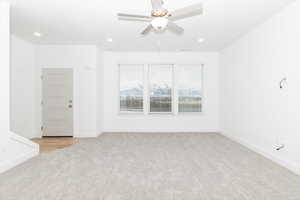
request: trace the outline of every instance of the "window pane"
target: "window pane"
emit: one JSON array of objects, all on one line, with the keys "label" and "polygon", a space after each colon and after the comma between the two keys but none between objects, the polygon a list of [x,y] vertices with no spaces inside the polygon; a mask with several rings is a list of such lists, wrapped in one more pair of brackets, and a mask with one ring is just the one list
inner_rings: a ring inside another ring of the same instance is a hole
[{"label": "window pane", "polygon": [[120,111],[123,112],[143,112],[143,66],[141,65],[121,65],[120,68]]},{"label": "window pane", "polygon": [[181,112],[201,112],[202,110],[202,67],[200,66],[180,66],[179,68],[178,79],[178,111]]},{"label": "window pane", "polygon": [[172,112],[172,78],[173,72],[172,74],[173,69],[172,65],[152,65],[149,70],[150,92],[150,112]]}]

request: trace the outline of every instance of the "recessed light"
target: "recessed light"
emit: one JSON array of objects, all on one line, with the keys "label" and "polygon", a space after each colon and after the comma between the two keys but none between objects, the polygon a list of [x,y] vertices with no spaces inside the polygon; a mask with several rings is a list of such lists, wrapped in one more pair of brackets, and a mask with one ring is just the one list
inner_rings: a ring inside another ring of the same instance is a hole
[{"label": "recessed light", "polygon": [[43,35],[39,32],[34,32],[33,34],[35,35],[33,36],[40,37]]},{"label": "recessed light", "polygon": [[113,39],[112,38],[108,38],[107,41],[108,42],[113,42]]},{"label": "recessed light", "polygon": [[203,38],[199,38],[198,41],[198,43],[202,43],[206,40]]}]

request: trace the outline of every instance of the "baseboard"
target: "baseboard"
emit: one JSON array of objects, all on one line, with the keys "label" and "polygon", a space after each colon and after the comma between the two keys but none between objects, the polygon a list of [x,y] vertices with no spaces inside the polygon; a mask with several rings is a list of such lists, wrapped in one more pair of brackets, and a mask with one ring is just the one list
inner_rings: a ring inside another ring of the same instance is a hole
[{"label": "baseboard", "polygon": [[[16,146],[11,146],[10,147],[10,142],[13,143],[17,144],[17,147],[18,151],[14,153],[13,153],[0,163],[0,173],[2,173],[36,156],[39,154],[39,145],[31,141],[16,134],[12,133],[10,133],[8,146],[4,147],[4,151],[14,151]],[[13,148],[9,150],[9,147]]]},{"label": "baseboard", "polygon": [[80,132],[82,133],[74,133],[74,137],[77,138],[93,138],[98,137],[99,134],[96,132],[84,132],[86,133]]},{"label": "baseboard", "polygon": [[259,154],[282,166],[289,170],[298,175],[300,175],[300,166],[293,162],[285,160],[282,159],[277,156],[263,150],[259,147],[255,145],[249,143],[239,138],[232,136],[226,135],[228,134],[220,133],[224,136],[242,145]]},{"label": "baseboard", "polygon": [[32,152],[25,154],[23,154],[19,156],[18,157],[13,159],[0,164],[0,173],[2,173],[22,163],[38,155],[39,153],[39,151],[32,151]]},{"label": "baseboard", "polygon": [[16,134],[11,133],[13,134],[10,135],[10,139],[14,140],[15,141],[19,142],[28,146],[32,148],[37,149],[38,152],[39,150],[39,145],[26,138],[23,137]]},{"label": "baseboard", "polygon": [[211,130],[135,130],[126,130],[122,129],[122,130],[111,129],[107,129],[102,132],[104,133],[219,133],[219,131]]},{"label": "baseboard", "polygon": [[98,137],[104,133],[105,132],[101,132],[97,133],[96,137]]}]

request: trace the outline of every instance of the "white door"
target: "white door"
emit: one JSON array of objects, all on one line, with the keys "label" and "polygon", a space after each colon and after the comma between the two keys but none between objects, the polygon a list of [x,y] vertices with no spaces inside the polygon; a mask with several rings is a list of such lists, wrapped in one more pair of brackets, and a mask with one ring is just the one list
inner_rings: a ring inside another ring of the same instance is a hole
[{"label": "white door", "polygon": [[44,68],[42,72],[43,76],[42,83],[42,106],[43,136],[73,136],[73,70],[70,68],[58,68],[52,69],[48,68]]}]

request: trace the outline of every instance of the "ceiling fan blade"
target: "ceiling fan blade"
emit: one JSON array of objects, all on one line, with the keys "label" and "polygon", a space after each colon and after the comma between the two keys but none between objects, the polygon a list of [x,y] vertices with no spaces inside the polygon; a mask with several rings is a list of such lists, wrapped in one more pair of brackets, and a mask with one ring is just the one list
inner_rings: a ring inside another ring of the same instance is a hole
[{"label": "ceiling fan blade", "polygon": [[145,28],[147,29],[145,29],[140,33],[143,35],[147,35],[153,28],[151,24],[150,24]]},{"label": "ceiling fan blade", "polygon": [[127,21],[131,21],[146,22],[150,22],[151,20],[152,19],[140,18],[136,18],[124,17],[120,17],[117,19]]},{"label": "ceiling fan blade", "polygon": [[189,6],[179,9],[176,10],[172,12],[168,15],[168,19],[173,20],[177,20],[185,18],[194,16],[203,14],[203,8],[202,4],[196,4]]},{"label": "ceiling fan blade", "polygon": [[130,14],[118,13],[118,17],[120,20],[124,20],[139,21],[151,21],[152,19],[153,18],[149,16],[139,15]]},{"label": "ceiling fan blade", "polygon": [[153,10],[160,10],[161,9],[163,4],[163,0],[151,0]]},{"label": "ceiling fan blade", "polygon": [[184,33],[184,29],[173,22],[171,21],[169,21],[167,26],[171,31],[176,33],[177,34],[183,34]]}]

